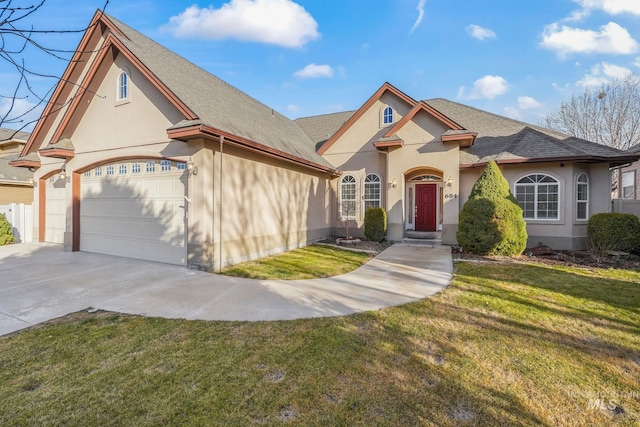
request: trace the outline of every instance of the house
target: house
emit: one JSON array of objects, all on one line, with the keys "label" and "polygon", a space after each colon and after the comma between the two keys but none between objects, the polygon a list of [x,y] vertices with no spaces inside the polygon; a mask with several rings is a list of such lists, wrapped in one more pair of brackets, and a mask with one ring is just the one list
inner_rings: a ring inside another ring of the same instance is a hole
[{"label": "house", "polygon": [[5,205],[15,203],[31,204],[33,200],[33,173],[27,169],[16,167],[9,164],[14,157],[18,156],[25,145],[29,137],[29,133],[10,129],[0,128],[0,205]]},{"label": "house", "polygon": [[[640,191],[638,188],[640,185],[640,162],[636,162],[622,168],[618,177],[619,181],[617,184],[619,189],[618,197],[622,199],[631,199],[640,200]],[[627,153],[636,155],[640,155],[640,143],[628,149]]]},{"label": "house", "polygon": [[291,249],[343,232],[347,220],[361,234],[365,208],[381,205],[388,211],[388,239],[399,241],[411,230],[441,233],[442,242],[455,245],[458,213],[487,160],[496,159],[522,205],[532,246],[541,242],[560,249],[584,247],[588,215],[610,211],[609,168],[625,164],[640,157],[516,121],[443,99],[415,100],[386,82],[357,110],[291,120],[170,51],[112,17],[97,12],[51,99],[14,166],[36,168],[34,235],[41,241],[61,243],[70,249],[213,269]]}]

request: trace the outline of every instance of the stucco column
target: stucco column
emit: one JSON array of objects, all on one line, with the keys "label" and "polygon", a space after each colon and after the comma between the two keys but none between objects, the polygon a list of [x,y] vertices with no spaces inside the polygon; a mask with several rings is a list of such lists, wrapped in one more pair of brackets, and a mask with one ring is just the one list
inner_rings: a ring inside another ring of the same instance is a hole
[{"label": "stucco column", "polygon": [[213,250],[214,223],[213,218],[214,209],[212,193],[214,179],[213,174],[213,151],[205,146],[201,139],[190,143],[196,151],[192,156],[192,160],[197,168],[197,174],[193,173],[188,179],[188,202],[187,218],[188,230],[188,265],[208,269],[213,266],[214,259]]}]

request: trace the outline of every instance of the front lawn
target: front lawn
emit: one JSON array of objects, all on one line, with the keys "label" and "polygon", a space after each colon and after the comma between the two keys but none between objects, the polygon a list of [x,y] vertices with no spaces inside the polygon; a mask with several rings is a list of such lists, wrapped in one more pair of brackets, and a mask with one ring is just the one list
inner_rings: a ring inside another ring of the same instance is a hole
[{"label": "front lawn", "polygon": [[640,272],[569,268],[558,266],[457,262],[454,283],[434,297],[399,307],[343,317],[280,322],[204,322],[135,317],[109,313],[79,314],[0,339],[0,425],[271,425],[281,423],[296,425],[415,425],[545,426],[638,425],[640,418]]},{"label": "front lawn", "polygon": [[280,254],[231,266],[222,270],[221,274],[238,277],[258,279],[282,279],[286,280],[301,279],[309,279],[334,276],[347,273],[356,269],[368,261],[373,255],[361,252],[356,252],[325,245],[312,245],[293,250]]}]

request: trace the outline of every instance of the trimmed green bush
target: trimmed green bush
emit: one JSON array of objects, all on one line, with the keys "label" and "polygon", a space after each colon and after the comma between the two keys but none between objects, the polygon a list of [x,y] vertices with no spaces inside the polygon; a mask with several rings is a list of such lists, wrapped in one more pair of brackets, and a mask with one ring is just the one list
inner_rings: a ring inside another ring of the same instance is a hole
[{"label": "trimmed green bush", "polygon": [[612,213],[600,213],[592,215],[588,222],[587,231],[589,243],[592,249],[599,252],[604,252],[612,250],[617,251],[631,252],[640,248],[640,220],[634,214]]},{"label": "trimmed green bush", "polygon": [[474,185],[469,198],[464,205],[459,217],[457,236],[458,243],[467,252],[482,255],[519,255],[525,251],[528,237],[522,211],[517,201],[510,192],[508,183],[494,161],[489,161],[483,173]]},{"label": "trimmed green bush", "polygon": [[13,234],[13,227],[9,222],[4,215],[0,214],[0,246],[5,245],[11,244],[15,242],[15,238]]},{"label": "trimmed green bush", "polygon": [[367,239],[371,241],[380,242],[384,241],[386,237],[387,225],[387,216],[386,211],[382,208],[368,208],[365,213],[364,222],[365,231],[364,232]]}]

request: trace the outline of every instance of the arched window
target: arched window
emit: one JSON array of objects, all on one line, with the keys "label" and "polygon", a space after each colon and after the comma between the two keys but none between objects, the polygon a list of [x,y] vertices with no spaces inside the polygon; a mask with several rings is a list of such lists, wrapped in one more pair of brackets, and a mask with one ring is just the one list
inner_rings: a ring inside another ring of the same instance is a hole
[{"label": "arched window", "polygon": [[525,219],[559,219],[559,182],[554,178],[545,174],[530,174],[518,180],[515,185],[515,191],[517,200],[523,210],[523,215]]},{"label": "arched window", "polygon": [[355,177],[351,175],[346,175],[341,179],[340,190],[340,217],[343,219],[355,219],[356,217],[357,185]]},{"label": "arched window", "polygon": [[123,71],[119,76],[118,78],[118,82],[117,99],[120,101],[128,98],[128,77],[127,73]]},{"label": "arched window", "polygon": [[391,107],[387,107],[383,109],[382,117],[382,121],[383,125],[390,124],[394,123],[394,112],[392,108]]},{"label": "arched window", "polygon": [[364,195],[363,199],[364,203],[364,207],[365,213],[368,208],[377,208],[381,206],[381,181],[380,177],[376,174],[373,173],[366,175],[364,183]]},{"label": "arched window", "polygon": [[589,183],[586,174],[580,173],[577,178],[576,193],[576,219],[581,220],[587,220],[589,212],[588,206],[589,200]]}]

